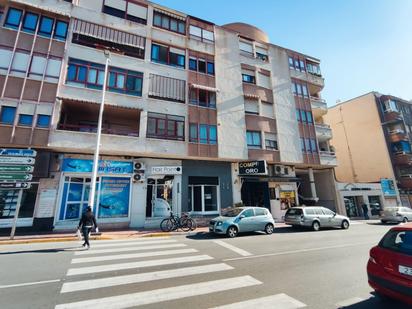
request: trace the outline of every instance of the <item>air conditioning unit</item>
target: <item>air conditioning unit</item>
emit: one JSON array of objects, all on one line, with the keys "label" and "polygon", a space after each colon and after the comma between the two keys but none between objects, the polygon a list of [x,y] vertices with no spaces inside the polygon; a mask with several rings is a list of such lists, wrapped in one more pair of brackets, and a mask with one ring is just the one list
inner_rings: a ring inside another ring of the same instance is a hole
[{"label": "air conditioning unit", "polygon": [[285,174],[284,173],[284,166],[280,165],[275,165],[274,168],[274,174],[278,176],[281,175]]}]

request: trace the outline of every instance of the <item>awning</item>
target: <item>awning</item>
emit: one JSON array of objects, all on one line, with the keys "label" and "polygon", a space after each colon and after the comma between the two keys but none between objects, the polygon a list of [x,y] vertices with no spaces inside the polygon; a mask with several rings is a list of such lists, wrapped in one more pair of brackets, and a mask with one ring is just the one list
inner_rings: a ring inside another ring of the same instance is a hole
[{"label": "awning", "polygon": [[144,37],[122,31],[117,30],[100,25],[77,19],[75,19],[73,25],[73,33],[81,34],[83,35],[95,37],[102,40],[108,41],[119,44],[145,49],[145,39]]},{"label": "awning", "polygon": [[301,181],[301,179],[296,177],[281,177],[261,176],[238,176],[241,177],[244,181],[253,182],[296,182]]},{"label": "awning", "polygon": [[190,84],[190,87],[193,88],[204,90],[212,92],[218,92],[220,91],[216,88],[206,86],[198,84]]},{"label": "awning", "polygon": [[244,97],[255,99],[257,100],[261,98],[259,96],[254,94],[244,93]]},{"label": "awning", "polygon": [[182,21],[186,21],[186,17],[184,16],[178,15],[173,13],[169,11],[164,10],[156,7],[154,7],[154,11],[171,17]]}]

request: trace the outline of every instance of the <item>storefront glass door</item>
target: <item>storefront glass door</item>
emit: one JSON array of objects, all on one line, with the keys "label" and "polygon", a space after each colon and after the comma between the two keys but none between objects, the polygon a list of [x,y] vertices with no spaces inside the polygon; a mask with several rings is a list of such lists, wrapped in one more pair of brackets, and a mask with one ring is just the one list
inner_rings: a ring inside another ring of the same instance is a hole
[{"label": "storefront glass door", "polygon": [[170,206],[173,210],[173,186],[174,176],[166,176],[161,179],[157,179],[149,178],[147,188],[146,211],[146,217],[153,217],[153,210],[154,202],[156,198],[165,200]]},{"label": "storefront glass door", "polygon": [[218,213],[220,209],[219,200],[219,185],[189,185],[188,197],[189,207],[190,211],[197,213]]},{"label": "storefront glass door", "polygon": [[359,216],[357,204],[356,197],[350,196],[348,197],[344,197],[346,212],[348,217],[357,217]]}]

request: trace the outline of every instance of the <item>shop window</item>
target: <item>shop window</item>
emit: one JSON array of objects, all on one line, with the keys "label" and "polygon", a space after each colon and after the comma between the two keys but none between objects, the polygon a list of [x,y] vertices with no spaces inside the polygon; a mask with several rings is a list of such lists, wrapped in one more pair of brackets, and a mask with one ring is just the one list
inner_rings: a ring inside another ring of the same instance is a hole
[{"label": "shop window", "polygon": [[39,128],[48,128],[50,124],[50,115],[47,115],[39,114],[37,118],[37,122],[36,126]]},{"label": "shop window", "polygon": [[39,34],[43,36],[49,37],[51,36],[54,22],[54,19],[44,16],[42,16],[40,22],[39,30]]},{"label": "shop window", "polygon": [[22,27],[24,31],[30,32],[33,33],[36,31],[37,24],[39,16],[40,15],[29,12],[26,12],[25,17],[24,15],[23,27]]},{"label": "shop window", "polygon": [[185,119],[181,116],[177,116],[155,113],[148,113],[147,132],[147,137],[154,138],[166,139],[179,140],[184,140],[184,123]]},{"label": "shop window", "polygon": [[15,117],[16,111],[16,107],[6,106],[2,106],[1,108],[0,119],[0,123],[4,124],[13,125]]},{"label": "shop window", "polygon": [[5,24],[5,26],[10,28],[17,29],[18,29],[22,18],[22,15],[23,11],[18,9],[13,8],[9,8],[6,19]]},{"label": "shop window", "polygon": [[189,208],[191,212],[198,213],[203,213],[207,214],[218,213],[220,209],[219,192],[219,181],[218,177],[195,177],[189,176],[189,189],[188,194]]},{"label": "shop window", "polygon": [[24,114],[20,114],[19,116],[19,120],[18,124],[21,126],[30,126],[31,128],[33,121],[33,115]]},{"label": "shop window", "polygon": [[29,218],[33,217],[36,199],[38,188],[38,184],[36,184],[32,183],[30,188],[28,189],[22,190],[22,196],[20,208],[18,217],[21,218]]},{"label": "shop window", "polygon": [[0,190],[0,219],[11,219],[15,216],[15,212],[17,207],[17,202],[18,198],[19,190]]}]

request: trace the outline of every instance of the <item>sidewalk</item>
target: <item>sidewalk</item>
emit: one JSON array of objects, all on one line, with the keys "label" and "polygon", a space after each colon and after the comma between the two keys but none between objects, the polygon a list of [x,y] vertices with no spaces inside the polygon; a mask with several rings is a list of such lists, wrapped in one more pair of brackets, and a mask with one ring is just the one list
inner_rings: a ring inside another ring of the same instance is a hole
[{"label": "sidewalk", "polygon": [[[195,234],[199,232],[207,232],[209,228],[205,227],[198,227],[195,231],[187,232],[178,231],[172,232],[163,232],[160,230],[119,230],[95,233],[92,233],[90,237],[91,240],[103,240],[126,239],[133,239],[141,237],[160,237],[176,235],[191,235]],[[71,233],[57,233],[42,234],[32,235],[19,235],[14,237],[14,240],[10,240],[10,236],[0,236],[0,245],[13,244],[41,243],[48,242],[53,242],[74,241],[78,240],[75,232]]]}]

